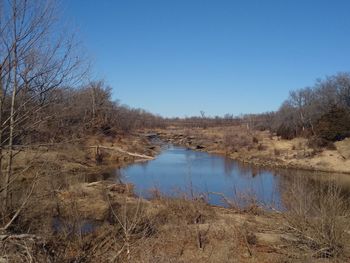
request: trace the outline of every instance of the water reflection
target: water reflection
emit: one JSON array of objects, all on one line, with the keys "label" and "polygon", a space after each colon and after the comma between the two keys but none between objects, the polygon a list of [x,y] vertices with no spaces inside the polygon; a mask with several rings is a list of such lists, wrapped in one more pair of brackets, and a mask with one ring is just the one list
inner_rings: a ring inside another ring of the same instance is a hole
[{"label": "water reflection", "polygon": [[209,203],[217,205],[222,205],[222,197],[214,193],[221,193],[228,197],[237,199],[249,193],[249,198],[254,197],[258,202],[266,204],[276,203],[275,199],[279,200],[279,194],[276,188],[276,180],[271,172],[266,171],[219,156],[185,149],[177,147],[170,147],[164,151],[154,160],[140,164],[135,164],[120,170],[122,180],[133,183],[138,194],[145,197],[149,197],[149,189],[157,189],[163,193],[172,196],[178,195],[180,193],[190,196],[203,195],[209,196]]},{"label": "water reflection", "polygon": [[[288,192],[285,190],[292,185],[292,181],[298,177],[306,188],[315,188],[322,184],[329,183],[329,174],[312,173],[303,171],[287,170],[273,170],[263,169],[246,164],[241,163],[221,156],[194,151],[179,147],[169,147],[162,152],[156,159],[148,162],[138,163],[116,171],[118,172],[123,181],[135,184],[136,193],[144,197],[150,197],[150,189],[156,189],[162,193],[171,196],[185,195],[189,197],[198,196],[208,196],[209,202],[215,205],[224,205],[222,195],[228,198],[235,200],[238,204],[243,205],[248,201],[254,200],[261,205],[272,206],[279,209],[283,209],[283,195]],[[346,175],[348,184],[350,186],[350,176]],[[345,192],[350,193],[350,188],[344,190]]]}]

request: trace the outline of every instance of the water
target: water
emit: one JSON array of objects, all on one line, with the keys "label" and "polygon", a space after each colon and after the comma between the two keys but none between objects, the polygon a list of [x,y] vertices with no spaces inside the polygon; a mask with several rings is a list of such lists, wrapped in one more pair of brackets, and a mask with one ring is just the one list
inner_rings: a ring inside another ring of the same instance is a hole
[{"label": "water", "polygon": [[[285,170],[276,170],[260,169],[250,165],[246,165],[228,158],[222,156],[195,151],[179,147],[171,146],[163,151],[156,159],[147,162],[134,164],[117,171],[123,182],[129,182],[135,184],[135,192],[140,196],[147,198],[151,197],[151,190],[155,189],[168,196],[185,196],[191,198],[205,198],[210,204],[223,206],[227,205],[226,199],[234,200],[236,204],[243,206],[249,203],[253,200],[259,205],[281,209],[283,208],[284,195],[296,177],[301,178],[303,187],[315,189],[315,187],[330,181],[329,175],[321,175],[321,173]],[[346,185],[349,186],[350,176],[343,174]],[[349,188],[346,192],[350,192]]]},{"label": "water", "polygon": [[63,218],[57,217],[53,217],[52,222],[52,228],[55,234],[56,233],[77,234],[88,234],[93,232],[99,227],[100,223],[96,220],[92,220],[86,219],[74,221],[70,220],[64,220]]}]

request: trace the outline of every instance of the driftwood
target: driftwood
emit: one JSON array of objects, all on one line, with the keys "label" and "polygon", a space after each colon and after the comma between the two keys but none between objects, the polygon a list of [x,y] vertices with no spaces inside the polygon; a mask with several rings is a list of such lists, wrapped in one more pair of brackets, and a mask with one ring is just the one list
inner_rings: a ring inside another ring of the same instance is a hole
[{"label": "driftwood", "polygon": [[11,240],[9,239],[14,240],[29,239],[34,240],[39,240],[43,239],[39,236],[34,235],[30,234],[3,234],[1,235],[0,236],[0,241]]},{"label": "driftwood", "polygon": [[232,208],[237,208],[237,204],[233,201],[227,198],[223,193],[215,192],[209,192],[209,194],[211,194],[216,195],[221,197],[223,201],[227,204]]},{"label": "driftwood", "polygon": [[27,195],[26,199],[22,202],[21,206],[20,206],[12,217],[11,219],[4,227],[0,228],[0,232],[3,232],[7,230],[16,219],[19,215],[22,210],[26,205],[30,198],[33,192],[35,186],[37,182],[38,173],[37,173],[33,183],[29,192]]},{"label": "driftwood", "polygon": [[129,152],[122,149],[118,147],[114,147],[102,146],[99,145],[95,146],[89,146],[89,148],[94,148],[99,149],[97,148],[103,149],[115,151],[123,153],[128,155],[145,159],[152,160],[154,159],[154,157],[141,154]]}]

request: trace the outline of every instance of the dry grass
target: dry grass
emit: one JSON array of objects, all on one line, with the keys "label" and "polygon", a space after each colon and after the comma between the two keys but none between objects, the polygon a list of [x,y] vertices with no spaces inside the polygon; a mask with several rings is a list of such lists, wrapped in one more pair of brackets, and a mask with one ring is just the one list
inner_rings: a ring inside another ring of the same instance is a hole
[{"label": "dry grass", "polygon": [[[118,185],[111,185],[104,183],[76,185],[64,195],[69,204],[64,213],[59,214],[60,222],[59,227],[51,228],[49,223],[45,229],[31,228],[30,232],[37,236],[41,236],[40,240],[31,238],[18,240],[8,239],[2,242],[3,255],[7,255],[14,262],[25,261],[31,257],[37,262],[199,262],[304,262],[315,262],[321,256],[333,257],[332,262],[347,259],[347,237],[343,234],[349,224],[343,224],[347,214],[339,191],[334,188],[323,191],[321,195],[301,195],[300,188],[295,186],[289,212],[282,215],[269,212],[257,213],[253,211],[222,208],[210,206],[201,200],[189,200],[182,198],[166,198],[158,195],[155,200],[148,201],[137,198],[122,191],[116,191]],[[85,204],[103,202],[107,212],[102,218],[100,212],[94,208],[96,228],[84,230],[85,220],[93,220],[94,215],[84,212]],[[309,202],[317,198],[318,202],[311,206]],[[50,222],[48,217],[42,217],[43,222]],[[36,216],[27,212],[26,217]],[[36,223],[42,226],[42,220]],[[289,257],[288,261],[281,260]],[[60,207],[62,202],[58,200]],[[20,220],[18,224],[25,222]]]},{"label": "dry grass", "polygon": [[230,127],[209,127],[205,129],[200,128],[186,129],[159,130],[161,137],[175,144],[182,145],[197,150],[201,150],[213,153],[224,154],[238,160],[264,166],[281,167],[288,167],[322,171],[335,172],[350,173],[349,140],[345,140],[340,142],[335,143],[335,148],[316,148],[308,145],[308,140],[304,138],[297,138],[290,140],[284,140],[266,131],[249,130],[244,126],[232,126]]},{"label": "dry grass", "polygon": [[[289,212],[283,214],[261,211],[253,195],[237,195],[246,205],[244,209],[238,209],[236,204],[230,208],[212,207],[199,198],[192,200],[184,198],[165,198],[158,190],[154,191],[154,200],[148,201],[135,197],[127,186],[107,183],[82,183],[77,179],[79,171],[90,171],[96,168],[88,166],[94,162],[80,150],[68,148],[55,152],[43,152],[44,159],[36,158],[42,164],[47,160],[47,166],[41,166],[44,172],[31,201],[7,234],[11,236],[0,240],[1,256],[11,262],[177,262],[272,262],[322,262],[320,257],[327,257],[330,262],[345,262],[349,260],[348,251],[349,237],[347,233],[349,224],[348,210],[342,193],[335,187],[325,188],[321,191],[308,191],[299,184],[292,188],[292,192],[285,192],[290,205]],[[259,134],[255,136],[258,142],[247,134],[245,142],[255,148],[267,145],[266,138]],[[84,169],[62,169],[60,164],[80,162],[85,159]],[[222,142],[219,131],[207,128],[207,136],[218,142]],[[31,235],[16,238],[15,234],[20,231]],[[86,231],[86,222],[92,222],[91,230]],[[286,143],[281,149],[292,149],[291,145]],[[268,146],[258,152],[272,151]],[[58,227],[52,225],[58,217]],[[296,145],[295,150],[303,148]],[[29,179],[22,182],[29,183]]]},{"label": "dry grass", "polygon": [[339,187],[334,183],[332,183],[311,189],[302,184],[298,178],[295,178],[284,194],[284,201],[287,207],[287,212],[284,213],[287,225],[302,241],[299,245],[307,247],[307,252],[310,256],[327,258],[331,257],[336,258],[347,258],[349,255],[348,245],[350,241],[349,231],[350,215],[350,203]]}]

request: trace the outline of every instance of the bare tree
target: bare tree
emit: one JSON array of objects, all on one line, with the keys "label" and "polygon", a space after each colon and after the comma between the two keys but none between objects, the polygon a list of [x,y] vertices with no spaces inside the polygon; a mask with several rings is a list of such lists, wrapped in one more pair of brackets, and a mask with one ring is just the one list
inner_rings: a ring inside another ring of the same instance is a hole
[{"label": "bare tree", "polygon": [[2,161],[6,159],[6,172],[2,179],[4,204],[2,208],[6,211],[9,207],[9,195],[11,180],[13,176],[13,160],[16,154],[15,143],[19,142],[22,134],[43,120],[39,118],[38,113],[48,105],[48,94],[55,89],[78,81],[82,73],[80,69],[81,61],[79,57],[74,54],[75,44],[73,39],[57,31],[55,14],[58,10],[54,1],[0,0],[0,104],[0,167],[2,167]]}]

